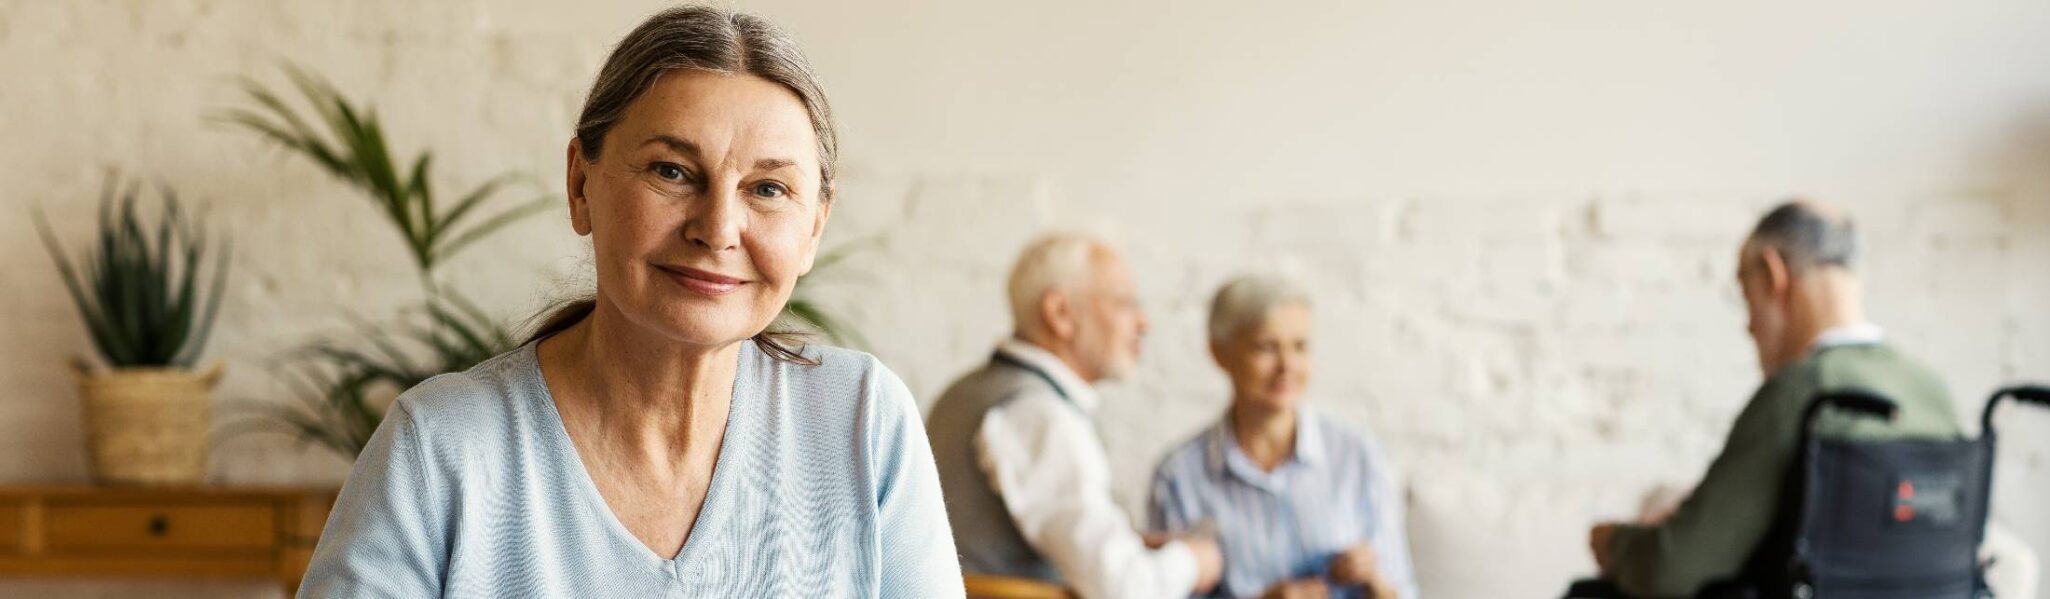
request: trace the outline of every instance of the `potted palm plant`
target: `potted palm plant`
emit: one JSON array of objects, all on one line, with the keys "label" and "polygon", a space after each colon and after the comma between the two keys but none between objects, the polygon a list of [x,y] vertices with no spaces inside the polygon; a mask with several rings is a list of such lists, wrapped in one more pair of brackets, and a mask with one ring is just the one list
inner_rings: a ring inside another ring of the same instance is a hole
[{"label": "potted palm plant", "polygon": [[61,247],[45,218],[38,214],[39,231],[90,334],[100,360],[98,367],[83,358],[76,359],[93,472],[100,482],[126,484],[198,483],[205,475],[213,389],[223,374],[219,365],[197,371],[193,365],[203,349],[219,307],[230,253],[227,244],[210,241],[203,227],[187,219],[173,191],[164,187],[159,221],[149,226],[136,212],[139,185],[124,185],[118,176],[110,175],[100,202],[97,240],[75,264]]},{"label": "potted palm plant", "polygon": [[306,159],[359,192],[393,226],[413,262],[422,288],[422,305],[405,319],[384,323],[364,322],[351,338],[313,340],[278,363],[273,369],[301,401],[290,403],[259,401],[228,405],[231,414],[219,433],[223,439],[254,432],[282,432],[352,458],[359,454],[383,418],[384,406],[392,396],[437,374],[460,371],[519,346],[513,335],[475,304],[435,276],[450,257],[510,225],[560,204],[546,193],[515,204],[493,206],[509,187],[532,179],[524,174],[509,171],[483,181],[451,201],[435,184],[433,153],[422,149],[408,161],[389,145],[383,124],[369,103],[349,100],[324,78],[291,66],[286,71],[305,108],[296,110],[288,98],[250,79],[242,82],[249,104],[216,115],[222,123],[254,134]]}]

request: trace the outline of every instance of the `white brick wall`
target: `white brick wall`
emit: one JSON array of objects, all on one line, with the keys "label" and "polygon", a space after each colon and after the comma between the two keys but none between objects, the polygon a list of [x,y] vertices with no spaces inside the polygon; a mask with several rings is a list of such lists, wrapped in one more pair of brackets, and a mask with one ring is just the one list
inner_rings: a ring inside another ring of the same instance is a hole
[{"label": "white brick wall", "polygon": [[[1430,596],[1457,599],[1542,596],[1590,566],[1580,545],[1587,521],[1627,513],[1643,489],[1697,477],[1757,377],[1732,283],[1734,244],[1760,208],[1790,192],[1847,202],[1864,229],[1872,313],[1903,346],[1948,372],[1969,413],[1997,381],[2050,376],[2050,128],[2034,125],[2050,101],[2050,6],[2033,0],[1656,4],[1578,0],[1561,3],[1317,3],[1285,9],[1224,2],[834,3],[779,0],[741,3],[787,24],[809,45],[842,116],[846,179],[831,238],[882,237],[828,291],[923,398],[980,360],[1006,328],[1000,283],[1013,251],[1039,228],[1073,225],[1109,231],[1131,255],[1154,327],[1142,373],[1109,389],[1101,424],[1127,503],[1136,510],[1153,460],[1219,414],[1225,387],[1203,352],[1203,310],[1213,286],[1237,271],[1274,268],[1306,278],[1317,299],[1315,399],[1323,409],[1378,433],[1411,483],[1414,549]],[[346,334],[349,315],[383,316],[416,299],[405,257],[362,199],[300,162],[202,118],[235,100],[232,75],[278,80],[277,61],[301,61],[357,95],[374,95],[402,150],[433,146],[450,189],[513,167],[559,186],[561,151],[586,84],[611,42],[657,4],[619,1],[571,10],[549,2],[0,1],[0,269],[0,456],[0,482],[84,479],[78,408],[62,360],[89,347],[25,216],[40,204],[68,239],[86,236],[102,167],[121,166],[206,200],[243,249],[213,353],[231,365],[226,397],[278,400],[264,359],[315,334]],[[512,321],[588,281],[584,245],[553,215],[521,225],[457,261],[451,278]],[[1998,517],[2050,553],[2050,434],[2050,415],[2010,414]],[[246,439],[222,447],[214,471],[221,482],[336,482],[347,464],[276,440]],[[0,581],[0,596],[265,597],[263,583],[180,584]]]}]

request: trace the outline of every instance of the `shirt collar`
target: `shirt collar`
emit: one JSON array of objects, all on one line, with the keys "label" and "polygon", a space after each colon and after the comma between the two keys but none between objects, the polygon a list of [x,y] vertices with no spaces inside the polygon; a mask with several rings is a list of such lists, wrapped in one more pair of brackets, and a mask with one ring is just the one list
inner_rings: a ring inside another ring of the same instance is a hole
[{"label": "shirt collar", "polygon": [[1013,337],[1005,339],[998,344],[996,351],[1002,353],[1044,373],[1066,397],[1085,413],[1093,413],[1100,400],[1092,385],[1086,382],[1054,354],[1030,342]]},{"label": "shirt collar", "polygon": [[1818,335],[1810,344],[1811,353],[1829,348],[1848,345],[1870,345],[1882,343],[1884,339],[1884,331],[1879,327],[1870,323],[1858,323],[1829,328]]},{"label": "shirt collar", "polygon": [[[1242,450],[1230,425],[1229,411],[1209,430],[1206,452],[1207,461],[1214,470],[1230,473],[1248,482],[1259,483],[1279,472],[1279,468],[1273,473],[1260,470]],[[1323,441],[1310,408],[1299,407],[1296,414],[1297,426],[1293,455],[1282,464],[1283,469],[1295,463],[1314,465],[1322,462],[1326,454]]]}]

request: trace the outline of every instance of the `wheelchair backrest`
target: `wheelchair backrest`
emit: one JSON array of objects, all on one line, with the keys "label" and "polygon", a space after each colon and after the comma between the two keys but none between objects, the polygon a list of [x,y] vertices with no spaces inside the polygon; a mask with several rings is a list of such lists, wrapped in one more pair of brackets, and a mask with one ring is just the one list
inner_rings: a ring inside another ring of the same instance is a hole
[{"label": "wheelchair backrest", "polygon": [[[1897,409],[1891,400],[1863,391],[1838,391],[1818,395],[1803,417],[1800,456],[1788,471],[1777,521],[1745,570],[1745,588],[1760,598],[1827,599],[1966,599],[1988,596],[1976,558],[1988,511],[1994,438],[1990,426],[1980,439],[1875,441],[1819,437],[1812,434],[1814,421],[1825,409],[1836,408],[1864,417],[1891,418]],[[1996,393],[1987,408],[1989,414],[2005,394],[2035,402],[2047,396],[2006,389]]]},{"label": "wheelchair backrest", "polygon": [[1803,583],[1815,599],[1918,598],[1971,598],[1983,587],[1975,553],[1983,534],[1989,485],[1989,446],[1981,440],[1929,441],[1860,441],[1823,438],[1808,444],[1798,527],[1791,548],[1792,593],[1798,597]]}]

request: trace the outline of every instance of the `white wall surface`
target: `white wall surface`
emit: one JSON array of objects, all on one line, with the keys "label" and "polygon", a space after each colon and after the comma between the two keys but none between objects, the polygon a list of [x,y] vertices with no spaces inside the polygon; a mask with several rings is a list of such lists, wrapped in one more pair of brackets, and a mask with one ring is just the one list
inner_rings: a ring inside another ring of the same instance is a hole
[{"label": "white wall surface", "polygon": [[[1871,312],[1901,346],[1945,371],[1968,414],[1997,382],[2050,376],[2050,4],[2036,0],[1404,2],[881,2],[742,2],[796,32],[821,70],[843,125],[844,191],[829,238],[880,236],[881,245],[851,262],[829,294],[926,403],[1007,330],[1000,281],[1015,249],[1043,226],[1107,230],[1131,255],[1154,327],[1142,373],[1110,388],[1100,424],[1127,504],[1136,510],[1154,460],[1221,413],[1226,387],[1202,351],[1203,307],[1216,284],[1244,269],[1282,269],[1307,279],[1316,295],[1314,402],[1387,444],[1412,487],[1412,540],[1427,595],[1450,599],[1547,596],[1592,566],[1582,545],[1587,522],[1628,513],[1650,486],[1692,483],[1758,378],[1733,287],[1734,247],[1760,209],[1794,192],[1846,203],[1861,221]],[[587,85],[611,44],[658,2],[0,1],[0,379],[0,483],[86,480],[79,406],[63,361],[91,348],[27,217],[39,205],[74,244],[88,236],[102,170],[113,165],[203,199],[242,249],[212,353],[231,367],[225,398],[284,402],[267,358],[317,335],[346,334],[353,315],[382,319],[419,299],[397,238],[361,198],[302,161],[204,118],[236,102],[235,75],[281,84],[280,61],[301,62],[378,105],[401,151],[434,148],[447,190],[518,168],[559,189],[563,148]],[[456,260],[452,280],[512,323],[578,286],[587,251],[558,214],[523,223]],[[2013,412],[2003,454],[1996,517],[2050,554],[2050,415]],[[247,438],[219,450],[213,478],[222,483],[333,483],[347,474],[344,460],[278,440]],[[0,581],[0,597],[261,597],[276,594],[265,582]]]}]

